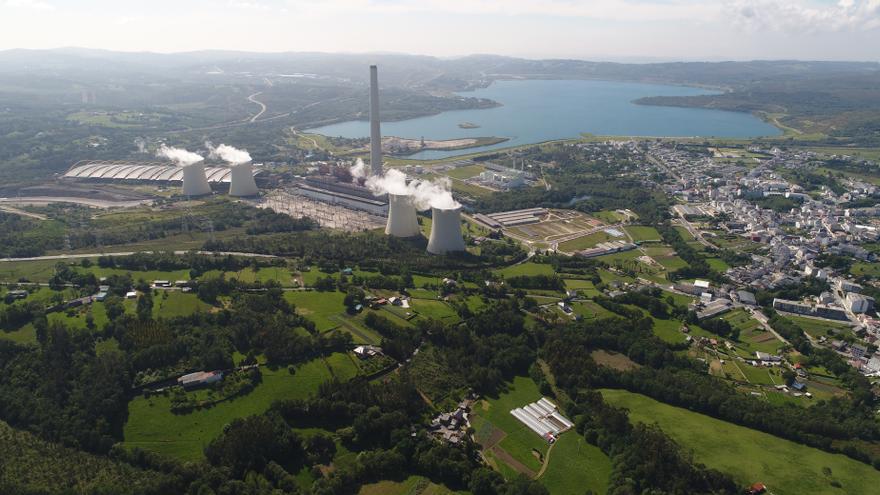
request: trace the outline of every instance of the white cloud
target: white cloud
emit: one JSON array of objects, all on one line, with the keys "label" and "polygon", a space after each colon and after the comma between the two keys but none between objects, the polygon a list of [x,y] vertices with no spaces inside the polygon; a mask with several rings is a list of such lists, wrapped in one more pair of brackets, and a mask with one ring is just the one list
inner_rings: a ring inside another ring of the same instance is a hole
[{"label": "white cloud", "polygon": [[289,0],[288,4],[293,11],[303,14],[334,13],[439,13],[471,15],[526,16],[539,16],[572,17],[616,21],[641,21],[704,20],[716,18],[722,13],[719,3],[694,0],[645,1],[635,0],[546,0],[539,2],[531,0],[334,0]]},{"label": "white cloud", "polygon": [[797,0],[729,0],[725,6],[732,22],[739,27],[752,31],[763,31],[767,30],[787,32],[865,31],[880,28],[880,0],[841,0],[835,4],[818,5]]},{"label": "white cloud", "polygon": [[269,6],[263,3],[257,1],[247,0],[229,0],[228,4],[230,7],[249,10],[258,10],[262,11],[269,10]]},{"label": "white cloud", "polygon": [[6,0],[1,3],[2,7],[38,10],[54,10],[54,6],[40,0]]}]

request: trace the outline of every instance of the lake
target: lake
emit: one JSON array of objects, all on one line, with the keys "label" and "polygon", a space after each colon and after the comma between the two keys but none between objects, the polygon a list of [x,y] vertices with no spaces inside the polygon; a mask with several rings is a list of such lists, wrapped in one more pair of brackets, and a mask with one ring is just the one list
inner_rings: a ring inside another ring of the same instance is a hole
[{"label": "lake", "polygon": [[[580,80],[523,80],[519,81],[498,81],[484,88],[461,95],[488,98],[503,104],[497,108],[451,111],[435,115],[394,122],[382,122],[382,134],[407,138],[446,139],[469,137],[508,137],[508,141],[494,145],[453,151],[426,150],[410,156],[417,159],[437,159],[480,151],[552,140],[577,137],[582,133],[619,136],[748,138],[781,135],[781,130],[747,113],[705,109],[635,105],[633,101],[645,96],[686,96],[713,93],[705,89],[679,86]],[[325,135],[357,138],[370,136],[368,121],[350,121],[312,129],[308,131]],[[480,128],[462,129],[457,125],[464,122],[476,124]]]}]

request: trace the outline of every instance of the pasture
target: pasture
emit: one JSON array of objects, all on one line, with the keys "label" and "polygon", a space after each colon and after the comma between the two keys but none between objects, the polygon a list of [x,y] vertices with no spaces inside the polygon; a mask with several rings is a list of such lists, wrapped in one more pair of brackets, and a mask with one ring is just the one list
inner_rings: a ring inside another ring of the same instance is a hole
[{"label": "pasture", "polygon": [[[880,480],[880,473],[870,466],[851,459],[841,454],[832,454],[684,409],[661,403],[642,395],[620,390],[601,390],[605,400],[613,405],[629,409],[631,422],[655,423],[687,451],[692,451],[695,461],[733,476],[736,481],[743,485],[759,482],[765,483],[771,492],[780,495],[796,495],[810,493],[865,495],[873,493]],[[840,487],[832,486],[832,482],[838,483]]]}]

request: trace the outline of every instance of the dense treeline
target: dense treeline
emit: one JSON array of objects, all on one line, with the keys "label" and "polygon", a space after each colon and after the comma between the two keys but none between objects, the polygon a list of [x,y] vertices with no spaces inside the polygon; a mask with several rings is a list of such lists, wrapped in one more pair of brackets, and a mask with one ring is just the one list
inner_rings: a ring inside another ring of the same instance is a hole
[{"label": "dense treeline", "polygon": [[[458,253],[441,257],[427,254],[425,250],[426,244],[423,238],[414,240],[402,239],[373,232],[351,233],[317,231],[309,232],[278,234],[256,237],[237,237],[232,239],[207,241],[204,249],[212,251],[241,251],[303,258],[306,264],[316,263],[327,271],[331,266],[337,270],[357,265],[364,260],[369,260],[369,264],[379,267],[383,274],[398,274],[402,271],[439,274],[444,275],[451,270],[474,270],[518,261],[525,258],[526,252],[515,246],[511,247],[504,243],[491,243],[506,246],[502,250],[477,256],[467,253]],[[381,267],[393,267],[389,272]]]},{"label": "dense treeline", "polygon": [[56,222],[36,220],[19,215],[0,211],[0,257],[27,257],[43,255],[47,249],[61,249],[64,245],[64,234],[63,227]]},{"label": "dense treeline", "polygon": [[512,287],[520,289],[535,289],[561,291],[565,289],[564,279],[557,275],[524,275],[509,277],[504,281]]}]

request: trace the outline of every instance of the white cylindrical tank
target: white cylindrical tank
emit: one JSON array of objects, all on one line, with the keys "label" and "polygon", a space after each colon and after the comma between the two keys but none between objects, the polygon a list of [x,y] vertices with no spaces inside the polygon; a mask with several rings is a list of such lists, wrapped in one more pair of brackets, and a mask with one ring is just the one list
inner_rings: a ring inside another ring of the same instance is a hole
[{"label": "white cylindrical tank", "polygon": [[371,153],[371,169],[372,175],[381,176],[383,171],[382,157],[379,109],[379,99],[378,84],[377,65],[370,65],[370,133],[371,141],[370,145]]},{"label": "white cylindrical tank", "polygon": [[249,162],[236,164],[230,167],[230,184],[229,195],[237,197],[256,196],[258,193],[258,189],[254,180],[252,164]]},{"label": "white cylindrical tank", "polygon": [[420,229],[418,224],[416,210],[411,195],[388,194],[389,203],[388,216],[385,233],[395,237],[414,237],[420,235]]},{"label": "white cylindrical tank", "polygon": [[211,190],[206,177],[204,166],[201,162],[183,166],[183,194],[187,196],[200,196],[210,194]]},{"label": "white cylindrical tank", "polygon": [[465,246],[461,231],[460,218],[460,208],[448,209],[435,208],[432,208],[432,225],[431,232],[427,248],[428,252],[434,254],[446,254],[450,252],[465,251]]}]

